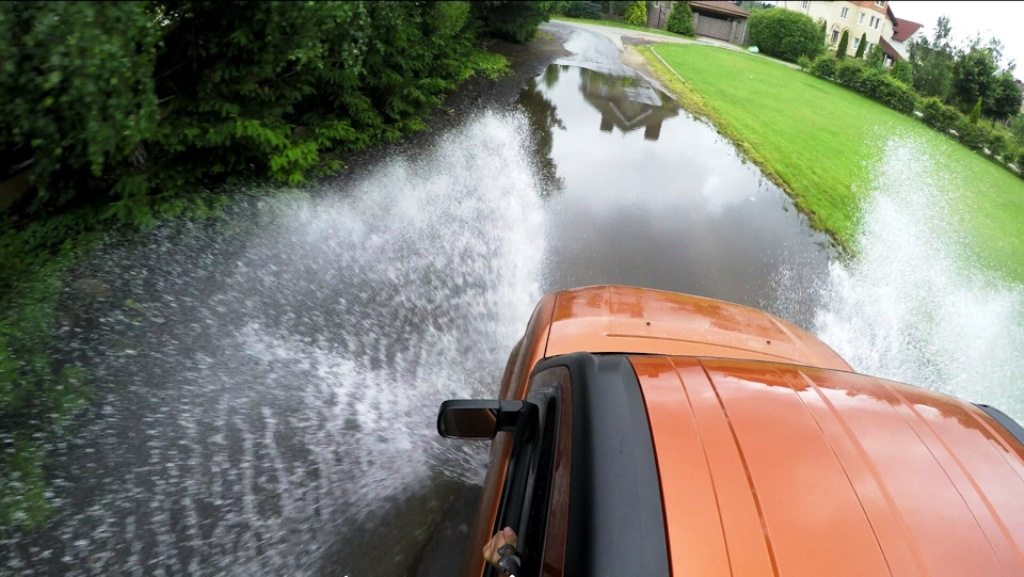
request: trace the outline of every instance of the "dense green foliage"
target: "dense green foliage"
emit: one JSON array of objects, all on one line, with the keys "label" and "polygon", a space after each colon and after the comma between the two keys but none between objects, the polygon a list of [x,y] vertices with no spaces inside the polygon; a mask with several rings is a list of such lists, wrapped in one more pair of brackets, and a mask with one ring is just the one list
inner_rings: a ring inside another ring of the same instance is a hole
[{"label": "dense green foliage", "polygon": [[477,0],[470,3],[473,16],[480,24],[485,33],[507,40],[518,43],[527,43],[535,36],[538,25],[548,20],[559,3],[554,1],[538,0],[525,1],[519,0]]},{"label": "dense green foliage", "polygon": [[859,59],[863,58],[866,50],[867,42],[867,38],[866,33],[862,33],[862,35],[860,39],[856,50],[855,57]]},{"label": "dense green foliage", "polygon": [[959,55],[954,64],[952,74],[952,99],[965,109],[974,105],[977,100],[987,95],[993,82],[997,69],[992,53],[985,49],[973,49]]},{"label": "dense green foliage", "polygon": [[835,55],[837,59],[842,60],[846,57],[848,48],[849,38],[849,33],[845,29],[842,33]]},{"label": "dense green foliage", "polygon": [[689,1],[678,1],[674,3],[666,24],[666,29],[675,33],[690,36],[695,34],[692,10]]},{"label": "dense green foliage", "polygon": [[154,60],[160,31],[143,3],[89,2],[5,2],[0,5],[0,91],[4,96],[0,103],[0,170],[32,160],[30,175],[38,189],[36,204],[64,204],[74,195],[81,177],[103,177],[128,159],[146,137],[153,134],[158,119],[156,95],[154,89]]},{"label": "dense green foliage", "polygon": [[590,1],[580,0],[571,0],[566,2],[562,12],[566,16],[576,18],[601,19],[601,7],[599,3]]},{"label": "dense green foliage", "polygon": [[646,5],[643,0],[637,0],[632,2],[631,2],[624,15],[624,22],[634,26],[646,26],[647,16]]},{"label": "dense green foliage", "polygon": [[770,9],[753,12],[748,20],[751,45],[756,45],[762,53],[793,62],[797,61],[800,56],[814,57],[822,51],[823,39],[820,35],[820,28],[812,19],[804,14],[790,10]]},{"label": "dense green foliage", "polygon": [[0,153],[5,168],[31,161],[35,209],[96,200],[113,200],[109,210],[123,216],[148,214],[147,195],[207,187],[242,176],[292,183],[339,166],[327,153],[353,150],[388,141],[423,127],[423,118],[444,95],[473,73],[494,71],[495,60],[478,48],[478,30],[525,41],[546,16],[552,2],[146,2],[0,3],[0,84],[4,93]]},{"label": "dense green foliage", "polygon": [[913,86],[913,75],[911,63],[903,60],[894,62],[890,72],[893,77],[908,85]]}]

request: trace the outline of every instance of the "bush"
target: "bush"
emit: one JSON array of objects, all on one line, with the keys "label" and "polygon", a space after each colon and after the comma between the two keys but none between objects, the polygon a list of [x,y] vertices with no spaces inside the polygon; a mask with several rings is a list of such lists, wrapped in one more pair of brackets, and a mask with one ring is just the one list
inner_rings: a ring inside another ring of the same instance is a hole
[{"label": "bush", "polygon": [[918,100],[917,93],[909,86],[900,82],[888,75],[884,71],[870,68],[861,81],[861,89],[863,93],[893,109],[906,114],[913,113]]},{"label": "bush", "polygon": [[993,130],[988,136],[985,146],[989,149],[992,155],[1003,157],[1010,149],[1009,143],[1004,135]]},{"label": "bush", "polygon": [[961,143],[970,148],[977,150],[981,148],[987,143],[988,137],[987,131],[984,128],[971,121],[969,117],[960,115],[954,128],[958,134],[958,139]]},{"label": "bush", "polygon": [[892,67],[890,73],[893,77],[907,85],[913,85],[912,70],[912,65],[906,61],[901,60],[895,62]]},{"label": "bush", "polygon": [[601,19],[601,5],[597,2],[575,0],[571,0],[564,9],[564,15],[576,18]]},{"label": "bush", "polygon": [[479,22],[484,33],[499,38],[520,44],[528,42],[534,38],[538,26],[549,19],[557,3],[550,1],[483,0],[470,2],[473,17]]},{"label": "bush", "polygon": [[801,70],[806,71],[810,70],[812,64],[812,60],[806,56],[800,56],[797,61],[797,63],[801,69]]},{"label": "bush", "polygon": [[765,54],[793,62],[802,56],[813,58],[822,52],[824,40],[820,34],[819,26],[804,13],[771,8],[754,12],[748,21],[750,29],[750,42]]},{"label": "bush", "polygon": [[674,4],[667,21],[666,28],[668,31],[688,36],[694,36],[695,33],[693,21],[693,16],[689,1],[677,1]]},{"label": "bush", "polygon": [[836,70],[836,80],[845,85],[856,90],[860,91],[860,83],[865,73],[865,68],[862,62],[858,60],[848,59],[843,59],[838,62]]},{"label": "bush", "polygon": [[937,98],[933,96],[921,101],[921,118],[927,125],[944,132],[955,126],[957,118],[960,113],[945,105]]},{"label": "bush", "polygon": [[826,54],[822,54],[813,61],[810,67],[810,72],[816,76],[831,79],[835,77],[836,73],[837,61],[830,53]]},{"label": "bush", "polygon": [[972,124],[977,124],[980,117],[983,99],[980,95],[970,113],[969,119]]},{"label": "bush", "polygon": [[631,3],[624,14],[624,23],[635,26],[646,26],[647,17],[645,0],[638,0]]}]

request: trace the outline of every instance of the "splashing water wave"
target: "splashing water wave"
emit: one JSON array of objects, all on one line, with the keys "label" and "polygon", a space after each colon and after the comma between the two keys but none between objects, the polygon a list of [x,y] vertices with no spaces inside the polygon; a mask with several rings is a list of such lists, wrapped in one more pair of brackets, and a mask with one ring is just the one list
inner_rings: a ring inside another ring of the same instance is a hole
[{"label": "splashing water wave", "polygon": [[924,145],[906,137],[896,137],[887,144],[873,184],[874,192],[864,211],[857,259],[850,263],[833,262],[815,323],[815,332],[860,372],[914,384],[997,407],[1024,423],[1024,287],[1006,283],[983,271],[967,254],[965,239],[943,179],[955,182],[955,177],[926,154]]},{"label": "splashing water wave", "polygon": [[96,383],[96,402],[56,452],[58,517],[43,532],[0,541],[0,573],[24,575],[333,575],[326,553],[342,537],[387,516],[389,506],[446,479],[479,484],[486,457],[480,445],[440,441],[432,429],[437,406],[446,397],[495,395],[503,364],[539,296],[546,224],[522,118],[488,113],[449,133],[420,157],[394,160],[372,170],[349,190],[276,197],[238,207],[226,224],[167,226],[141,238],[113,239],[82,269],[78,287],[103,287],[93,295],[69,291],[73,310],[93,310],[96,316],[72,315],[62,339],[68,359],[83,365]]}]

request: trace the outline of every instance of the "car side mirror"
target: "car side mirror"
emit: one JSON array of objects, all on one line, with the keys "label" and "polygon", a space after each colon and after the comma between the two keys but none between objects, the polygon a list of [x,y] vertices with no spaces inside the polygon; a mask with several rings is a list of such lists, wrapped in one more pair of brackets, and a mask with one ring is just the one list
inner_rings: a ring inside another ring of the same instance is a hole
[{"label": "car side mirror", "polygon": [[439,410],[437,421],[437,430],[442,437],[472,439],[493,439],[498,431],[514,431],[521,415],[525,412],[527,402],[518,400],[448,400],[443,402]]}]

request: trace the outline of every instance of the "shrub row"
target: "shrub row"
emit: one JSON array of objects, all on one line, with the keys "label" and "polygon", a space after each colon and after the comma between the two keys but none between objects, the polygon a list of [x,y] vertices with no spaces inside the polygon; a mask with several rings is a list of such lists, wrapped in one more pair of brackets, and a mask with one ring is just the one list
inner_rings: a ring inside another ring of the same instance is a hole
[{"label": "shrub row", "polygon": [[819,25],[806,15],[792,10],[766,9],[753,12],[748,21],[751,44],[758,47],[759,51],[770,56],[793,62],[802,57],[814,58],[824,50],[823,41]]},{"label": "shrub row", "polygon": [[1022,149],[1018,144],[982,123],[971,122],[969,118],[954,108],[946,105],[936,97],[920,98],[912,88],[884,70],[872,67],[859,60],[853,59],[837,60],[829,53],[814,60],[800,59],[800,66],[816,76],[828,79],[860,93],[902,113],[910,114],[917,110],[923,122],[936,129],[951,135],[964,145],[975,150],[987,149],[992,155],[1001,157],[1005,161],[1019,164],[1022,160]]}]

